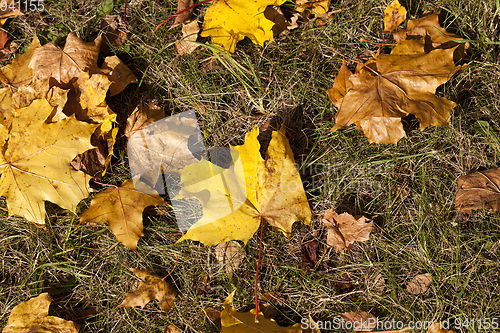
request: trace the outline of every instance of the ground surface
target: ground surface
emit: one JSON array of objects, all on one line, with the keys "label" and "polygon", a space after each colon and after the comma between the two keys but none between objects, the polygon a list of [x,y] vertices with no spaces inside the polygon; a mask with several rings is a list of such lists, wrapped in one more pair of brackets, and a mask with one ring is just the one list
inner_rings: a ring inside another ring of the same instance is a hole
[{"label": "ground surface", "polygon": [[[134,0],[128,4],[127,21],[131,34],[125,45],[112,49],[137,74],[140,84],[131,85],[121,94],[108,100],[108,104],[117,113],[122,133],[126,119],[141,99],[165,106],[168,114],[195,108],[207,147],[242,143],[246,132],[272,118],[287,125],[292,136],[290,143],[304,179],[313,214],[313,227],[302,229],[298,222],[289,241],[266,225],[262,242],[262,258],[258,292],[279,291],[284,300],[275,319],[282,325],[289,325],[310,314],[315,320],[331,320],[344,311],[368,311],[383,320],[407,321],[500,318],[500,219],[497,212],[478,211],[469,217],[453,208],[457,177],[475,171],[500,166],[500,146],[474,126],[478,120],[487,121],[495,133],[500,134],[500,5],[498,1],[404,1],[412,18],[419,17],[426,10],[442,9],[442,25],[448,30],[473,41],[465,61],[471,65],[439,88],[437,94],[459,103],[453,111],[449,127],[431,127],[421,132],[415,119],[408,119],[408,137],[395,145],[371,145],[353,125],[329,134],[333,119],[318,122],[335,114],[336,110],[325,94],[342,63],[331,47],[354,59],[362,59],[368,50],[376,50],[375,46],[360,42],[361,37],[376,42],[384,42],[382,22],[386,1],[333,1],[331,9],[341,9],[327,26],[304,25],[262,48],[245,41],[238,45],[234,60],[254,75],[247,79],[227,68],[202,74],[199,63],[213,54],[204,46],[190,55],[178,56],[172,43],[180,37],[180,29],[152,31],[157,24],[176,11],[174,1]],[[78,322],[83,332],[161,332],[171,323],[187,332],[219,332],[220,326],[207,318],[202,310],[208,307],[219,309],[229,293],[236,289],[234,306],[243,312],[253,307],[254,281],[259,242],[258,234],[245,247],[246,259],[233,277],[229,278],[216,260],[213,248],[189,241],[175,244],[180,235],[171,212],[148,217],[137,254],[118,243],[106,225],[78,226],[78,217],[47,203],[50,223],[44,231],[18,217],[8,218],[5,211],[0,212],[0,327],[4,326],[13,306],[45,291],[51,292],[56,298],[50,313]],[[43,43],[54,39],[61,44],[70,31],[91,41],[99,32],[97,11],[100,1],[62,1],[45,1],[45,11],[10,20],[6,28],[12,39],[27,47],[36,31]],[[127,267],[146,268],[159,275],[165,275],[174,268],[176,254],[179,260],[169,279],[182,296],[167,316],[155,301],[144,308],[116,308],[136,280]],[[338,254],[326,245],[326,233],[319,218],[327,208],[368,216],[378,226],[370,241],[355,244],[352,251]],[[130,176],[123,138],[117,142],[115,158],[103,182],[117,185]],[[433,281],[427,293],[415,296],[406,293],[406,285],[416,274],[431,273]],[[314,267],[302,267],[301,245],[314,240],[319,241],[319,263]],[[380,274],[386,280],[383,292],[374,285],[374,278]],[[114,2],[114,14],[123,15],[122,0]],[[194,13],[201,18],[206,8],[205,4]],[[89,206],[89,199],[80,204],[80,213]],[[477,328],[463,328],[459,332],[478,332]]]}]

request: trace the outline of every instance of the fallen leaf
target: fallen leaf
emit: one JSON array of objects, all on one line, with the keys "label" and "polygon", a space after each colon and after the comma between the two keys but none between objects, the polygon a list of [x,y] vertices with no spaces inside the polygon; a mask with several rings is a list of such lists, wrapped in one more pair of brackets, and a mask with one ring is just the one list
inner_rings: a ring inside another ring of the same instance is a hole
[{"label": "fallen leaf", "polygon": [[[426,47],[424,52],[429,52],[434,49],[440,48],[441,49],[454,49],[458,46],[457,50],[458,54],[462,56],[465,54],[465,50],[469,47],[469,43],[455,42],[463,39],[460,36],[450,33],[439,25],[439,17],[440,11],[427,15],[418,19],[409,20],[406,29],[399,30],[393,33],[393,36],[397,43],[401,43],[403,40],[412,39],[424,39]],[[458,61],[457,57],[455,57],[454,61]]]},{"label": "fallen leaf", "polygon": [[5,31],[1,30],[0,31],[0,50],[3,49],[4,49],[6,42],[7,44],[8,39],[8,35]]},{"label": "fallen leaf", "polygon": [[462,176],[457,179],[457,186],[458,190],[456,194],[455,203],[455,207],[461,211],[471,215],[473,210],[478,209],[485,209],[495,211],[500,211],[500,168],[491,169],[472,173],[468,175]]},{"label": "fallen leaf", "polygon": [[319,262],[319,258],[317,254],[318,247],[319,245],[318,241],[314,240],[311,240],[302,244],[301,249],[302,262],[301,263],[302,266],[307,266],[310,268],[315,268],[318,262]]},{"label": "fallen leaf", "polygon": [[232,306],[232,302],[235,292],[234,290],[226,299],[224,303],[224,309],[221,313],[221,322],[222,328],[220,333],[249,333],[262,332],[285,333],[296,333],[303,332],[301,328],[301,324],[298,323],[288,327],[281,327],[272,319],[266,319],[259,311],[258,318],[258,322],[255,322],[255,309],[250,310],[249,312],[241,313],[237,312]]},{"label": "fallen leaf", "polygon": [[182,39],[175,44],[176,50],[180,55],[189,54],[193,52],[196,48],[200,46],[198,43],[192,43],[197,40],[200,29],[198,21],[195,20],[187,24],[184,24],[182,28]]},{"label": "fallen leaf", "polygon": [[307,12],[314,15],[319,16],[328,12],[330,5],[331,0],[296,0],[296,5],[295,9],[300,13],[305,12]]},{"label": "fallen leaf", "polygon": [[23,54],[18,54],[14,59],[11,64],[0,68],[0,81],[3,83],[4,87],[12,88],[13,87],[17,88],[23,85],[27,85],[32,79],[33,75],[32,70],[29,66],[36,49],[40,48],[40,43],[36,35],[35,35],[32,42],[27,51]]},{"label": "fallen leaf", "polygon": [[335,279],[334,284],[335,288],[341,293],[346,293],[352,291],[354,288],[352,279],[353,275],[350,273],[345,272]]},{"label": "fallen leaf", "polygon": [[129,137],[127,148],[130,168],[133,176],[140,175],[147,176],[148,184],[154,187],[161,174],[172,174],[179,175],[181,169],[190,164],[200,161],[194,154],[200,153],[205,156],[205,149],[204,145],[198,149],[190,148],[190,138],[194,138],[194,141],[202,141],[200,132],[194,111],[187,111],[157,121],[136,131]]},{"label": "fallen leaf", "polygon": [[118,241],[135,251],[137,247],[137,243],[140,238],[144,236],[143,231],[142,214],[144,209],[149,206],[165,204],[164,200],[152,189],[145,184],[137,180],[128,179],[122,183],[121,187],[111,187],[97,194],[92,201],[89,207],[82,215],[80,221],[82,222],[98,222],[102,221],[107,222]]},{"label": "fallen leaf", "polygon": [[362,311],[358,312],[348,312],[339,314],[344,320],[352,323],[352,329],[357,332],[371,331],[377,327],[377,317],[369,313]]},{"label": "fallen leaf", "polygon": [[110,52],[110,46],[120,46],[124,44],[128,38],[127,30],[125,26],[122,22],[121,16],[117,15],[106,15],[101,18],[100,25],[101,29],[104,33],[102,37],[103,42],[100,47],[100,52],[105,54]]},{"label": "fallen leaf", "polygon": [[177,7],[177,13],[183,11],[183,12],[177,15],[175,19],[174,23],[171,28],[175,27],[184,23],[185,23],[191,19],[192,14],[194,10],[194,7],[187,9],[188,8],[194,5],[194,0],[178,0]]},{"label": "fallen leaf", "polygon": [[27,107],[15,110],[10,130],[0,125],[0,141],[3,148],[0,157],[0,194],[6,197],[9,215],[18,214],[29,220],[41,225],[45,224],[45,214],[44,201],[50,201],[65,209],[75,211],[76,207],[80,201],[89,195],[89,176],[72,168],[70,162],[76,155],[94,147],[90,143],[90,138],[97,125],[84,123],[77,120],[72,116],[53,123],[45,122],[51,115],[53,108],[45,99],[37,99]]},{"label": "fallen leaf", "polygon": [[165,330],[164,333],[182,333],[182,331],[180,329],[173,325],[169,325]]},{"label": "fallen leaf", "polygon": [[[19,2],[14,1],[16,0],[12,0],[9,2],[8,0],[4,0],[4,1],[0,7],[0,19],[4,19],[13,18],[18,16],[22,16],[24,15],[19,9]],[[5,10],[3,9],[5,4]]]},{"label": "fallen leaf", "polygon": [[125,130],[125,137],[130,138],[133,134],[147,126],[165,117],[164,107],[159,107],[151,103],[146,106],[141,101],[132,113],[127,119],[127,124]]},{"label": "fallen leaf", "polygon": [[11,56],[15,53],[19,46],[19,44],[13,41],[11,42],[9,42],[4,48],[0,50],[0,62],[2,62],[6,61],[11,58]]},{"label": "fallen leaf", "polygon": [[68,321],[61,318],[48,315],[49,311],[49,307],[52,300],[51,296],[47,293],[43,293],[38,296],[15,306],[12,310],[6,325],[2,332],[3,333],[19,333],[42,332],[54,332],[77,333],[79,329],[78,325],[72,321]]},{"label": "fallen leaf", "polygon": [[205,314],[207,318],[208,318],[217,325],[220,326],[221,318],[221,312],[222,311],[211,308],[207,308],[203,309],[203,311]]},{"label": "fallen leaf", "polygon": [[229,169],[224,169],[205,160],[186,166],[181,173],[182,189],[174,200],[185,198],[197,198],[203,206],[203,217],[193,225],[189,229],[177,242],[188,239],[199,241],[208,246],[231,240],[241,240],[246,244],[260,226],[263,219],[289,237],[293,223],[298,220],[310,226],[311,213],[306,195],[283,127],[278,131],[274,131],[267,152],[265,161],[260,154],[260,145],[257,139],[259,131],[256,125],[246,136],[244,145],[231,147],[232,164]]},{"label": "fallen leaf", "polygon": [[283,4],[286,0],[259,0],[243,2],[238,0],[214,0],[209,8],[208,8],[204,17],[202,37],[212,37],[212,43],[226,51],[233,53],[237,43],[247,37],[253,42],[261,46],[264,42],[273,38],[272,28],[274,24],[264,16],[264,11],[269,5],[279,6]]},{"label": "fallen leaf", "polygon": [[[443,328],[443,324],[442,323],[438,323],[434,322],[429,326],[427,333],[454,333],[454,331],[452,330],[448,330]],[[465,325],[464,326],[465,328]]]},{"label": "fallen leaf", "polygon": [[336,252],[338,252],[350,249],[352,244],[357,241],[360,242],[369,240],[369,233],[375,230],[375,226],[373,222],[365,223],[369,220],[365,217],[356,218],[346,212],[339,215],[331,209],[327,209],[322,220],[328,229],[327,244],[335,248]]},{"label": "fallen leaf", "polygon": [[376,293],[381,294],[384,292],[386,285],[386,284],[385,280],[381,274],[377,274],[370,279],[367,284],[370,289],[371,290]]},{"label": "fallen leaf", "polygon": [[407,291],[409,294],[416,295],[426,292],[432,281],[432,276],[428,273],[425,274],[417,275],[408,283],[407,287]]},{"label": "fallen leaf", "polygon": [[394,0],[384,11],[384,33],[390,33],[406,20],[406,16],[407,12],[405,8],[400,4],[398,0]]},{"label": "fallen leaf", "polygon": [[[409,114],[414,114],[419,121],[421,131],[429,126],[446,125],[449,121],[451,109],[457,105],[446,98],[435,96],[436,88],[449,80],[451,76],[464,66],[454,66],[453,57],[454,49],[437,49],[425,54],[423,43],[419,40],[405,40],[396,46],[390,54],[380,54],[370,60],[355,74],[346,73],[349,83],[345,86],[348,90],[344,97],[338,100],[334,97],[332,101],[338,109],[335,125],[330,131],[334,131],[341,127],[355,123],[365,133],[370,143],[378,143],[395,144],[406,135],[400,119]],[[334,91],[339,92],[339,88]]]},{"label": "fallen leaf", "polygon": [[245,258],[245,253],[241,245],[236,242],[230,241],[217,244],[215,250],[215,254],[218,261],[221,266],[223,266],[227,276],[230,278],[238,268]]},{"label": "fallen leaf", "polygon": [[275,24],[272,28],[274,38],[280,35],[284,35],[289,33],[289,31],[298,28],[297,21],[301,14],[295,13],[290,17],[290,21],[286,18],[281,8],[277,6],[268,6],[264,12],[264,16]]},{"label": "fallen leaf", "polygon": [[349,78],[352,74],[348,68],[345,60],[343,60],[342,65],[339,72],[335,78],[332,88],[328,89],[327,93],[331,101],[335,104],[345,96],[347,92],[352,86],[349,80]]},{"label": "fallen leaf", "polygon": [[135,292],[126,292],[124,301],[117,307],[134,307],[139,306],[143,309],[146,304],[155,299],[159,301],[162,310],[167,313],[173,307],[175,298],[178,294],[171,285],[158,276],[154,275],[153,276],[149,270],[141,270],[132,268],[128,268],[141,280]]},{"label": "fallen leaf", "polygon": [[97,37],[93,42],[86,43],[81,40],[73,33],[69,33],[67,37],[64,49],[59,48],[53,41],[41,47],[36,48],[29,63],[29,68],[33,69],[33,78],[45,78],[49,77],[55,80],[54,84],[62,88],[67,89],[72,88],[72,83],[77,80],[81,72],[99,73],[100,69],[96,66],[101,42],[101,36]]},{"label": "fallen leaf", "polygon": [[110,57],[106,57],[102,66],[101,65],[101,70],[106,74],[111,84],[109,88],[110,96],[114,96],[118,94],[124,90],[128,84],[138,82],[137,78],[127,66],[116,56],[112,56]]}]

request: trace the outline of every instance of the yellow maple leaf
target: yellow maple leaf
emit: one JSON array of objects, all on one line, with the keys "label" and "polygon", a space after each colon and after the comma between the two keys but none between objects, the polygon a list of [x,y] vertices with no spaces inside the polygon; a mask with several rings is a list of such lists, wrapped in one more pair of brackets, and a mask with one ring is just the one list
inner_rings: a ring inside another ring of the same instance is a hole
[{"label": "yellow maple leaf", "polygon": [[53,123],[45,122],[51,115],[53,108],[45,99],[36,99],[30,106],[16,110],[10,129],[0,126],[0,143],[2,150],[0,157],[0,194],[6,197],[10,215],[17,214],[23,216],[27,219],[41,225],[45,224],[45,214],[44,201],[50,201],[66,209],[74,211],[78,203],[89,195],[88,186],[89,176],[72,168],[70,164],[74,156],[94,147],[90,143],[90,138],[97,125],[81,122],[71,116]]},{"label": "yellow maple leaf", "polygon": [[58,317],[48,315],[50,303],[53,301],[48,293],[43,293],[36,297],[21,303],[14,307],[11,312],[6,326],[1,333],[19,333],[42,332],[53,332],[78,333],[78,325],[71,321],[68,321]]},{"label": "yellow maple leaf", "polygon": [[307,11],[315,15],[321,15],[327,13],[330,6],[330,4],[331,0],[296,0],[296,5],[295,10],[300,13]]},{"label": "yellow maple leaf", "polygon": [[[229,169],[223,169],[205,160],[189,165],[182,170],[181,177],[182,189],[174,199],[191,198],[196,197],[203,206],[203,217],[193,225],[178,242],[187,239],[197,240],[208,246],[231,240],[241,240],[246,243],[257,230],[262,218],[289,237],[292,225],[297,220],[309,225],[311,220],[311,212],[293,156],[291,149],[285,136],[284,128],[274,132],[264,161],[259,153],[260,145],[257,139],[259,132],[257,125],[251,132],[247,133],[244,145],[231,147],[231,154],[234,162]],[[242,163],[237,163],[240,158]]]},{"label": "yellow maple leaf", "polygon": [[142,212],[146,207],[156,205],[165,204],[164,200],[152,189],[143,183],[137,180],[128,179],[122,183],[121,187],[111,187],[97,194],[92,201],[90,207],[81,215],[81,222],[96,222],[103,221],[107,222],[118,241],[135,251],[136,249],[138,240],[143,236]]},{"label": "yellow maple leaf", "polygon": [[35,50],[40,47],[40,43],[36,35],[35,35],[31,44],[27,51],[23,54],[18,54],[14,59],[11,64],[5,66],[0,69],[0,81],[5,85],[7,82],[9,89],[16,87],[29,83],[32,79],[33,75],[32,70],[29,66],[31,60],[34,54]]},{"label": "yellow maple leaf", "polygon": [[139,306],[143,309],[146,304],[155,299],[158,300],[163,311],[168,312],[173,307],[175,298],[178,294],[172,286],[160,277],[152,274],[149,270],[141,270],[132,268],[128,268],[141,280],[135,292],[126,293],[126,297],[118,307],[134,307]]},{"label": "yellow maple leaf", "polygon": [[269,5],[279,6],[287,0],[257,0],[253,1],[241,0],[214,0],[211,5],[207,10],[204,19],[203,26],[202,37],[212,37],[212,43],[233,54],[237,43],[247,37],[255,43],[262,46],[264,42],[273,38],[273,34],[272,30],[274,23],[264,16],[264,11]]}]

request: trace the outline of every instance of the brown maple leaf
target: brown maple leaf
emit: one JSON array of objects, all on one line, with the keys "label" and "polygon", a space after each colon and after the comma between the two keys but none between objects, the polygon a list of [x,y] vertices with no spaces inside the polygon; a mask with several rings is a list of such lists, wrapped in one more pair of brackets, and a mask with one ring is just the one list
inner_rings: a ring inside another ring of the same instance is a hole
[{"label": "brown maple leaf", "polygon": [[141,270],[132,268],[128,268],[141,280],[135,292],[127,292],[124,301],[117,307],[134,307],[139,306],[143,309],[146,304],[155,299],[159,301],[161,309],[167,313],[173,307],[175,298],[178,294],[172,286],[160,277],[152,274],[149,270]]},{"label": "brown maple leaf", "polygon": [[343,213],[339,215],[331,209],[328,209],[325,213],[322,221],[328,227],[327,244],[335,248],[336,252],[343,251],[349,249],[354,242],[359,241],[359,242],[369,240],[369,234],[375,229],[374,222],[365,223],[369,220],[363,216],[357,219],[348,213]]},{"label": "brown maple leaf", "polygon": [[[396,46],[390,54],[379,54],[369,61],[355,74],[346,72],[338,76],[329,95],[332,101],[338,109],[335,126],[330,131],[334,131],[342,126],[346,126],[354,123],[362,130],[368,138],[370,143],[390,143],[395,144],[406,135],[401,122],[401,118],[413,113],[419,121],[421,130],[432,125],[436,126],[448,124],[451,109],[457,105],[446,98],[435,96],[436,88],[449,80],[452,75],[464,66],[454,66],[453,57],[454,49],[436,49],[428,53],[424,53],[424,45],[422,40],[405,40]],[[344,85],[347,93],[342,97],[342,85]],[[347,83],[337,82],[337,79]]]}]

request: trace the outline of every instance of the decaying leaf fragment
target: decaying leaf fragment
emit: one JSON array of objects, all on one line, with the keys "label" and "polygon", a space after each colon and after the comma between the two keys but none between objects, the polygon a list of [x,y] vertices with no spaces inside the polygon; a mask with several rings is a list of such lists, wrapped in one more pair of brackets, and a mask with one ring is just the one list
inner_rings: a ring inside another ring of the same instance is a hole
[{"label": "decaying leaf fragment", "polygon": [[476,172],[468,175],[462,176],[457,179],[457,187],[458,189],[455,200],[455,208],[468,214],[472,214],[472,210],[479,209],[486,209],[494,211],[500,211],[500,167],[488,170]]},{"label": "decaying leaf fragment", "polygon": [[182,39],[178,42],[175,45],[177,51],[180,55],[192,53],[196,48],[200,46],[200,45],[192,42],[197,40],[200,29],[198,21],[195,20],[191,22],[183,25],[182,30]]},{"label": "decaying leaf fragment", "polygon": [[278,131],[273,131],[265,161],[259,153],[260,145],[257,139],[260,130],[256,126],[246,136],[244,145],[231,147],[232,166],[228,169],[224,169],[205,160],[186,166],[181,173],[182,189],[174,200],[184,198],[197,198],[203,206],[203,217],[188,229],[187,233],[177,241],[189,239],[199,241],[208,246],[231,240],[241,240],[246,243],[258,229],[262,218],[289,238],[293,222],[298,221],[310,225],[311,213],[306,195],[283,127]]},{"label": "decaying leaf fragment", "polygon": [[401,24],[405,21],[407,12],[405,8],[400,4],[398,0],[394,0],[384,11],[385,16],[384,17],[384,32],[386,33],[391,32]]},{"label": "decaying leaf fragment", "polygon": [[177,7],[177,13],[183,11],[183,12],[177,15],[173,24],[171,28],[178,26],[187,22],[191,19],[192,14],[194,10],[194,7],[193,7],[189,9],[188,8],[194,5],[194,0],[178,0]]},{"label": "decaying leaf fragment", "polygon": [[56,332],[73,333],[77,333],[79,329],[77,324],[71,321],[68,321],[61,318],[48,315],[49,311],[49,307],[52,299],[48,293],[43,293],[38,296],[27,301],[19,304],[12,309],[6,326],[1,333],[29,333],[33,332],[42,333]]},{"label": "decaying leaf fragment", "polygon": [[135,251],[140,237],[144,236],[143,232],[142,215],[144,209],[149,206],[165,204],[164,200],[152,189],[140,181],[135,181],[135,187],[133,179],[128,179],[122,183],[121,187],[111,187],[97,194],[92,201],[89,208],[81,215],[81,222],[98,222],[103,221],[107,222],[118,241]]},{"label": "decaying leaf fragment", "polygon": [[[222,328],[220,333],[249,333],[262,332],[285,333],[296,333],[307,332],[301,329],[301,324],[298,323],[288,327],[281,327],[272,319],[267,319],[259,311],[258,318],[258,323],[255,322],[255,309],[250,310],[249,312],[241,313],[237,312],[232,306],[232,302],[235,292],[234,290],[226,299],[224,303],[224,309],[221,313],[221,322]],[[320,332],[315,330],[314,330],[314,332]]]},{"label": "decaying leaf fragment", "polygon": [[74,156],[94,147],[90,144],[90,138],[97,125],[81,122],[71,116],[53,123],[46,123],[47,118],[51,116],[53,108],[46,99],[37,99],[27,107],[15,110],[11,127],[8,131],[4,126],[0,126],[0,144],[3,148],[0,157],[0,195],[6,196],[9,215],[18,214],[29,220],[41,225],[45,224],[45,214],[44,201],[50,201],[66,209],[74,211],[78,203],[89,195],[89,189],[88,182],[91,178],[82,172],[73,169],[70,164]]},{"label": "decaying leaf fragment", "polygon": [[273,38],[272,28],[274,23],[267,19],[264,15],[264,11],[269,5],[279,6],[283,4],[286,0],[259,0],[251,1],[229,0],[214,0],[211,5],[207,10],[204,19],[203,26],[202,37],[212,37],[212,43],[231,53],[235,51],[237,43],[247,37],[255,43],[262,46],[264,42]]},{"label": "decaying leaf fragment", "polygon": [[421,294],[427,291],[428,288],[432,282],[432,279],[431,274],[427,273],[425,274],[421,274],[416,276],[408,283],[407,287],[407,291],[409,294],[416,295]]},{"label": "decaying leaf fragment", "polygon": [[[423,43],[419,40],[405,40],[396,46],[390,54],[380,54],[370,60],[355,74],[347,74],[346,94],[342,98],[338,99],[341,89],[333,89],[338,94],[332,100],[338,109],[335,126],[330,131],[334,131],[342,126],[346,126],[354,123],[365,133],[370,143],[378,143],[395,144],[406,135],[401,122],[401,118],[413,113],[419,121],[421,131],[431,125],[435,126],[446,125],[449,121],[451,109],[457,105],[446,98],[435,96],[436,88],[449,80],[452,75],[463,67],[454,65],[453,58],[454,49],[438,49],[425,53]],[[343,81],[345,75],[338,75]],[[334,83],[334,87],[342,85]]]},{"label": "decaying leaf fragment", "polygon": [[216,246],[215,250],[215,254],[218,261],[221,266],[223,266],[227,276],[232,277],[234,273],[238,268],[245,258],[245,253],[243,247],[239,243],[233,241],[220,243]]},{"label": "decaying leaf fragment", "polygon": [[331,209],[328,209],[325,213],[322,221],[328,227],[327,244],[335,248],[336,252],[343,251],[349,249],[354,242],[358,241],[360,242],[369,240],[369,233],[376,229],[373,222],[367,223],[368,219],[363,216],[357,219],[348,213],[343,213],[339,215]]},{"label": "decaying leaf fragment", "polygon": [[134,307],[139,306],[143,309],[146,304],[155,299],[159,301],[161,309],[167,313],[173,307],[175,298],[178,294],[172,286],[160,277],[152,274],[149,270],[144,270],[129,268],[140,280],[140,283],[135,292],[127,292],[124,301],[117,307]]}]

